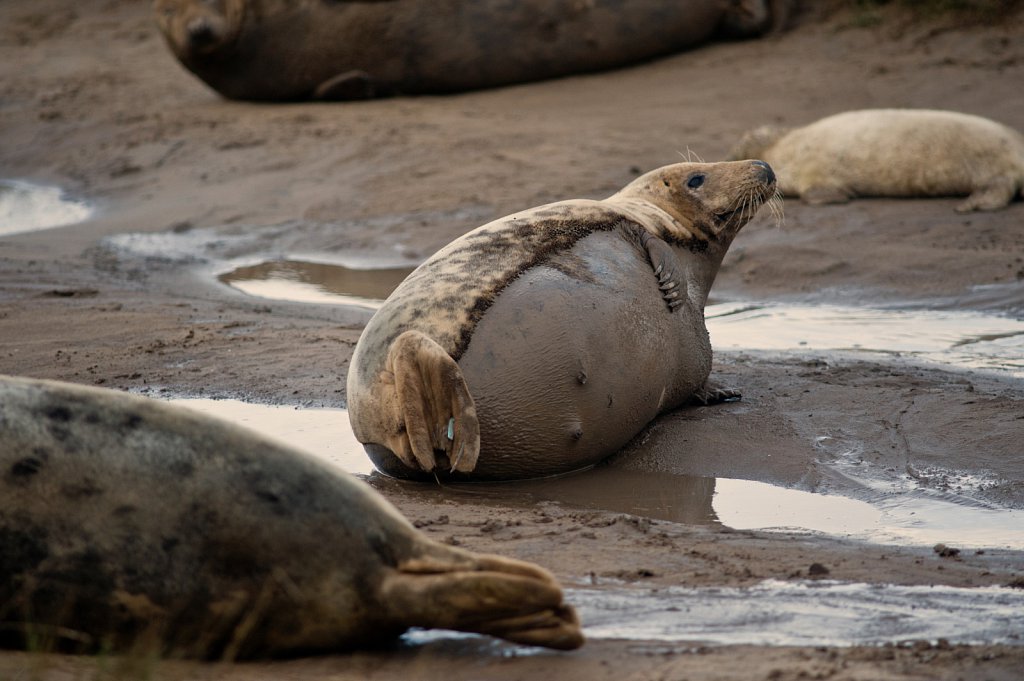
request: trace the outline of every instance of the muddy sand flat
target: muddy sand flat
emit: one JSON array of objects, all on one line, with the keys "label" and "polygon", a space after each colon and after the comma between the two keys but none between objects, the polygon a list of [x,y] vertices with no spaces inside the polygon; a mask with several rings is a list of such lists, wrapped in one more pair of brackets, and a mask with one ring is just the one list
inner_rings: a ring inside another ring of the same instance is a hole
[{"label": "muddy sand flat", "polygon": [[[867,200],[816,208],[789,201],[781,228],[761,217],[739,234],[712,293],[721,317],[711,321],[718,376],[743,390],[742,402],[667,414],[605,466],[580,476],[535,486],[439,489],[371,477],[370,481],[430,536],[462,546],[539,562],[557,573],[582,611],[592,640],[577,653],[549,653],[473,637],[418,634],[385,650],[294,661],[227,666],[0,653],[0,678],[103,678],[566,679],[1016,679],[1024,665],[1024,621],[1019,617],[1024,555],[1024,381],[1019,350],[1024,311],[1024,203],[991,214],[957,215],[954,198],[922,201]],[[461,232],[506,213],[566,197],[605,197],[642,172],[689,154],[719,160],[739,133],[762,123],[802,124],[838,110],[885,106],[945,108],[980,114],[1024,130],[1024,15],[1017,11],[993,24],[818,6],[795,16],[792,30],[757,41],[716,45],[614,72],[448,97],[404,98],[348,104],[253,105],[222,100],[178,66],[164,48],[143,0],[12,0],[0,4],[0,177],[61,187],[95,207],[91,218],[74,226],[0,236],[0,372],[66,380],[162,396],[216,397],[311,408],[344,406],[346,364],[371,308],[254,297],[217,281],[220,274],[276,258],[396,266],[418,262]],[[801,511],[772,531],[748,511],[769,488],[855,502],[884,515],[889,525],[813,527],[818,517],[847,510]],[[795,616],[809,590],[817,626]],[[755,604],[714,623],[728,601]],[[906,314],[894,336],[884,320]],[[910,602],[922,605],[920,618],[903,611]]]}]

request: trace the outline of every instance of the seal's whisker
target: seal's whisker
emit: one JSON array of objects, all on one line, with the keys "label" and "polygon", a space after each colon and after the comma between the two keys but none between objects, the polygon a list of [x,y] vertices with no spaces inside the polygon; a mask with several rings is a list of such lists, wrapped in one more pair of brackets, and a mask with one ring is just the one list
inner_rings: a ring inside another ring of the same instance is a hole
[{"label": "seal's whisker", "polygon": [[784,206],[783,197],[780,191],[776,189],[775,193],[765,202],[774,219],[776,228],[780,228],[784,221]]},{"label": "seal's whisker", "polygon": [[693,163],[693,162],[704,163],[703,159],[699,155],[694,152],[687,145],[686,150],[685,156],[681,151],[677,150],[677,153],[682,157],[688,162]]}]

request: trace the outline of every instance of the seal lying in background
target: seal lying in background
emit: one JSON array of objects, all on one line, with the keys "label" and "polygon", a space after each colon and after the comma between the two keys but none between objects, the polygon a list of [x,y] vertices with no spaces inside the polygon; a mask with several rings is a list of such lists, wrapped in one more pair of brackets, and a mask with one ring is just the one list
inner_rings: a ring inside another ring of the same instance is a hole
[{"label": "seal lying in background", "polygon": [[683,3],[660,0],[328,0],[154,0],[156,20],[171,49],[184,66],[225,97],[251,100],[354,99],[394,93],[446,93],[549,78],[616,67],[701,44],[715,37],[751,37],[767,31],[773,22],[769,5],[783,5],[782,0],[689,0]]},{"label": "seal lying in background", "polygon": [[739,395],[708,386],[712,354],[703,315],[707,295],[727,249],[737,232],[775,192],[775,174],[763,161],[708,164],[681,163],[646,173],[607,200],[566,200],[510,215],[478,228],[450,243],[409,275],[371,319],[356,345],[348,376],[349,414],[354,432],[379,470],[399,477],[449,476],[497,480],[551,475],[590,466],[621,448],[658,414],[692,400],[706,403]]},{"label": "seal lying in background", "polygon": [[567,649],[582,645],[582,634],[553,577],[535,565],[441,545],[424,537],[367,485],[307,455],[230,424],[181,408],[113,391],[0,376],[0,643],[9,646],[79,651],[149,649],[176,656],[230,658],[332,651],[388,640],[412,626],[448,628],[494,635],[518,642]]},{"label": "seal lying in background", "polygon": [[967,199],[957,206],[957,212],[995,210],[1006,207],[1024,187],[1024,136],[1002,124],[978,116],[939,110],[880,109],[844,112],[796,129],[764,127],[748,132],[729,154],[734,159],[755,157],[767,160],[778,173],[780,190],[786,196],[798,196],[809,203],[842,203],[854,197],[927,197],[967,195]]}]

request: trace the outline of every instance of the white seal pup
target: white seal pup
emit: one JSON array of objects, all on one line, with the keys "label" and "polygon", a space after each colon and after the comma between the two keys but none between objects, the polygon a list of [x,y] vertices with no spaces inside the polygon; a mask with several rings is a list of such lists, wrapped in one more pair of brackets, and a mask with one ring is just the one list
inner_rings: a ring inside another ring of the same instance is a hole
[{"label": "white seal pup", "polygon": [[983,117],[950,111],[903,109],[878,109],[843,112],[795,129],[766,126],[747,132],[731,151],[730,158],[764,158],[777,172],[780,192],[814,204],[845,202],[855,197],[923,197],[968,196],[956,207],[957,212],[988,211],[1005,208],[1024,188],[1024,136],[1009,127]]}]

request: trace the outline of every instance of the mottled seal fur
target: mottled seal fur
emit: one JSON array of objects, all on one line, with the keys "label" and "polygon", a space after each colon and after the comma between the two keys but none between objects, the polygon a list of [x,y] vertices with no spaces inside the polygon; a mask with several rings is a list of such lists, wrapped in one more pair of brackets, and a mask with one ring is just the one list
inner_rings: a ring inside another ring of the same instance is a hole
[{"label": "mottled seal fur", "polygon": [[731,158],[764,158],[778,173],[780,190],[787,196],[797,196],[810,203],[840,203],[855,197],[915,197],[968,196],[956,209],[960,212],[994,210],[1006,207],[1024,188],[1024,136],[1002,124],[978,116],[940,110],[880,109],[843,112],[797,129],[762,127],[747,133],[731,152]]},{"label": "mottled seal fur", "polygon": [[401,477],[446,476],[479,479],[507,479],[553,475],[589,466],[618,450],[659,413],[694,399],[705,402],[732,395],[707,385],[712,353],[703,317],[704,304],[722,258],[737,232],[775,192],[774,172],[761,160],[713,164],[681,163],[646,173],[607,200],[566,200],[508,216],[478,228],[450,243],[416,269],[392,294],[367,325],[355,348],[348,377],[349,413],[354,432],[380,471]]},{"label": "mottled seal fur", "polygon": [[225,97],[250,100],[353,99],[393,93],[446,93],[541,79],[610,68],[674,52],[719,37],[751,37],[772,27],[772,14],[783,14],[782,0],[691,0],[682,3],[659,0],[320,0],[154,0],[157,22],[171,49],[184,66]]},{"label": "mottled seal fur", "polygon": [[424,537],[367,485],[310,456],[236,426],[178,407],[114,391],[0,376],[0,644],[76,651],[148,649],[174,656],[232,658],[334,651],[388,640],[411,626],[448,628],[495,635],[523,643],[570,649],[583,643],[578,624],[552,576],[535,565],[443,546]]}]

